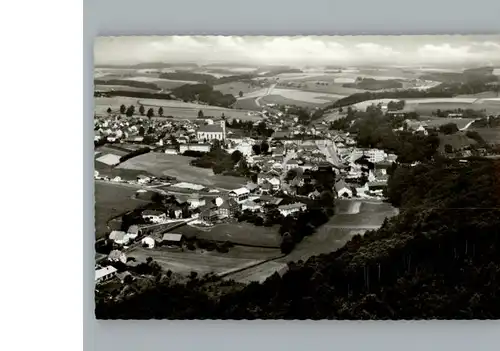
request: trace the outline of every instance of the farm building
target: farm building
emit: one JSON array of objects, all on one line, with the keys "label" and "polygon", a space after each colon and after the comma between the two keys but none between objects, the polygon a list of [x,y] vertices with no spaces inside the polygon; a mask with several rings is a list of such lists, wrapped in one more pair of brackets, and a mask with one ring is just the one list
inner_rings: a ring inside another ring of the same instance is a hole
[{"label": "farm building", "polygon": [[166,245],[171,246],[175,245],[177,246],[181,246],[184,240],[184,238],[182,234],[167,233],[163,235],[161,243],[163,244],[161,245]]},{"label": "farm building", "polygon": [[234,214],[239,208],[239,203],[236,202],[235,199],[231,198],[227,199],[217,198],[215,201],[217,207],[216,211],[217,215],[219,218],[223,218],[232,217]]},{"label": "farm building", "polygon": [[138,235],[142,234],[140,232],[140,231],[139,227],[137,225],[133,225],[129,227],[127,231],[127,236],[131,239],[136,239]]},{"label": "farm building", "polygon": [[286,217],[287,216],[296,212],[303,211],[304,211],[308,208],[307,207],[305,204],[301,203],[292,203],[294,204],[283,205],[279,206],[278,209],[282,215]]},{"label": "farm building", "polygon": [[129,238],[124,231],[112,231],[109,236],[109,239],[113,241],[117,244],[120,245],[125,245],[129,242]]},{"label": "farm building", "polygon": [[378,181],[369,182],[368,185],[369,190],[371,191],[382,190],[386,188],[387,186],[387,181],[378,180]]},{"label": "farm building", "polygon": [[183,154],[184,152],[189,151],[205,152],[206,153],[210,152],[211,148],[211,145],[206,143],[200,144],[191,143],[187,143],[185,144],[181,144],[179,147],[179,153]]},{"label": "farm building", "polygon": [[154,223],[160,223],[166,221],[167,217],[165,213],[166,212],[155,210],[144,210],[142,213],[142,217],[145,219],[149,220]]},{"label": "farm building", "polygon": [[137,177],[137,181],[140,185],[141,184],[149,183],[151,180],[152,179],[148,176],[144,175],[140,175]]},{"label": "farm building", "polygon": [[250,191],[247,188],[243,187],[241,188],[235,189],[229,192],[229,196],[234,199],[237,203],[241,203],[247,200],[249,196]]},{"label": "farm building", "polygon": [[125,254],[119,250],[112,250],[108,256],[108,260],[114,262],[120,262],[125,263],[127,262],[127,258]]},{"label": "farm building", "polygon": [[245,210],[249,210],[253,212],[260,212],[262,209],[262,205],[259,203],[254,202],[256,201],[251,200],[247,200],[241,204],[242,207],[240,208],[244,211]]},{"label": "farm building", "polygon": [[142,246],[144,247],[151,248],[149,249],[154,248],[155,244],[155,240],[152,238],[148,236],[148,237],[143,238],[141,241]]},{"label": "farm building", "polygon": [[189,204],[190,208],[195,209],[193,208],[197,208],[206,204],[206,200],[203,198],[202,198],[197,194],[192,194],[187,200],[187,201]]},{"label": "farm building", "polygon": [[95,270],[95,282],[97,283],[106,281],[113,278],[117,271],[117,269],[112,266],[109,266]]},{"label": "farm building", "polygon": [[352,197],[352,191],[343,180],[339,180],[339,181],[335,183],[335,190],[337,194],[337,197],[342,198],[348,198]]},{"label": "farm building", "polygon": [[119,164],[120,162],[120,156],[113,154],[106,154],[96,159],[97,161],[105,164],[109,166],[115,166]]}]

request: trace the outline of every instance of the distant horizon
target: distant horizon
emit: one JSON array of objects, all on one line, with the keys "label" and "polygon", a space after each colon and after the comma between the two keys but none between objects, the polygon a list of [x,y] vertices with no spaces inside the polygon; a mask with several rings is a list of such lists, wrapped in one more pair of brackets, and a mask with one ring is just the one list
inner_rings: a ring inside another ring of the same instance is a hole
[{"label": "distant horizon", "polygon": [[468,36],[454,35],[446,36],[440,35],[430,36],[310,36],[288,37],[192,36],[143,36],[97,37],[94,46],[94,60],[96,68],[115,67],[131,67],[139,65],[196,65],[200,66],[211,65],[239,65],[243,67],[281,66],[301,68],[307,66],[311,68],[328,66],[349,67],[361,67],[365,66],[378,67],[390,66],[409,67],[459,67],[464,68],[485,66],[500,67],[500,35],[478,35]]}]

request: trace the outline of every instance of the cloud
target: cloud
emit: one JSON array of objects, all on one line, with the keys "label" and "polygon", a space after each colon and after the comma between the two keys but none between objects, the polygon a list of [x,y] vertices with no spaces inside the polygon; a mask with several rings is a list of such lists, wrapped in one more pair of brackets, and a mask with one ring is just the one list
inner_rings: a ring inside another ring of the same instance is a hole
[{"label": "cloud", "polygon": [[345,65],[383,63],[400,65],[415,64],[421,65],[446,63],[450,62],[463,63],[500,62],[500,36],[467,37],[463,36],[425,36],[372,37],[352,36],[253,37],[215,36],[200,37],[196,36],[172,36],[170,37],[124,37],[108,38],[104,37],[96,39],[94,51],[96,64],[131,64],[145,62],[181,62],[185,61],[202,63],[219,62],[236,62],[256,64],[296,64],[300,65],[323,64],[340,64]]}]

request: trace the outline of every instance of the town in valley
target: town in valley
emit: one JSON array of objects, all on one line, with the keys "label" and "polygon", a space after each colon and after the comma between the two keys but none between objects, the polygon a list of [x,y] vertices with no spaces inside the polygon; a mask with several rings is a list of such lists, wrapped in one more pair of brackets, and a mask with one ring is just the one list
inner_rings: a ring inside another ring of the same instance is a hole
[{"label": "town in valley", "polygon": [[[283,64],[243,59],[200,61],[166,55],[162,58],[139,62],[96,62],[94,77],[95,284],[96,302],[101,307],[101,315],[127,316],[126,303],[161,286],[192,286],[218,302],[248,287],[278,279],[283,281],[300,267],[372,236],[391,225],[391,220],[402,216],[410,195],[403,195],[413,178],[392,176],[402,169],[409,174],[436,162],[450,162],[455,167],[468,167],[479,159],[493,162],[500,157],[500,62],[466,61],[398,65],[379,62],[287,62]],[[379,265],[364,276],[365,289],[374,289],[384,272]],[[106,38],[97,38],[95,51],[106,51]],[[420,189],[420,197],[436,193],[428,189]],[[345,289],[346,296],[353,296],[354,283]],[[161,316],[180,317],[174,313],[166,312]],[[127,45],[127,36],[117,40]],[[140,318],[136,312],[129,318]]]}]

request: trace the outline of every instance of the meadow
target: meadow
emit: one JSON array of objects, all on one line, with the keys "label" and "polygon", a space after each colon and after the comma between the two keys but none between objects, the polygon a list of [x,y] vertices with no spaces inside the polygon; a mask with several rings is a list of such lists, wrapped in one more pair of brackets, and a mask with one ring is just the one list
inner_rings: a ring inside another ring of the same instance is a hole
[{"label": "meadow", "polygon": [[244,185],[248,181],[244,178],[215,175],[211,169],[190,166],[189,162],[194,158],[177,155],[170,155],[162,153],[151,152],[130,159],[116,167],[117,169],[138,170],[147,172],[157,176],[169,176],[174,177],[185,182],[204,185],[208,187],[218,187],[224,189],[233,189]]},{"label": "meadow", "polygon": [[150,249],[137,246],[128,252],[126,256],[135,258],[139,261],[145,261],[149,257],[153,258],[164,270],[170,270],[175,273],[188,274],[193,271],[201,275],[212,272],[215,273],[222,273],[237,268],[241,268],[259,263],[259,259],[243,258],[233,257],[227,254],[219,253],[215,251],[197,250],[193,251],[185,250],[181,252],[177,250],[160,247],[158,248]]},{"label": "meadow", "polygon": [[112,183],[94,182],[95,208],[95,234],[97,239],[101,238],[112,229],[118,229],[119,224],[119,220],[114,223],[110,223],[111,228],[108,228],[108,222],[111,218],[119,216],[140,206],[145,205],[148,201],[134,199],[133,197],[137,189],[131,187],[127,187]]},{"label": "meadow", "polygon": [[146,108],[152,107],[156,114],[159,107],[164,109],[163,117],[153,117],[156,119],[162,119],[168,116],[172,116],[176,118],[187,119],[196,119],[200,110],[207,116],[220,117],[223,113],[228,118],[237,118],[241,120],[246,120],[255,121],[261,118],[258,116],[248,115],[249,110],[231,109],[214,106],[204,105],[173,100],[147,99],[142,99],[116,96],[111,98],[99,97],[94,98],[94,110],[97,115],[106,115],[108,107],[112,109],[113,113],[118,113],[119,109],[122,104],[126,106],[135,105],[137,110],[141,103]]},{"label": "meadow", "polygon": [[203,239],[221,242],[230,241],[235,244],[261,247],[279,249],[281,239],[278,226],[272,227],[256,226],[252,224],[244,222],[233,222],[229,223],[218,224],[212,227],[206,228],[200,228],[189,225],[179,228],[176,232],[183,234],[187,237],[192,237],[196,236],[199,239]]}]

